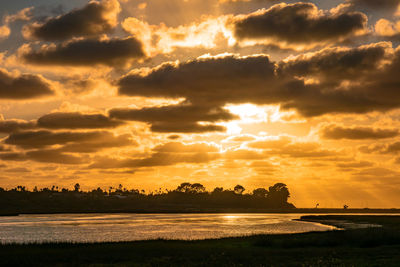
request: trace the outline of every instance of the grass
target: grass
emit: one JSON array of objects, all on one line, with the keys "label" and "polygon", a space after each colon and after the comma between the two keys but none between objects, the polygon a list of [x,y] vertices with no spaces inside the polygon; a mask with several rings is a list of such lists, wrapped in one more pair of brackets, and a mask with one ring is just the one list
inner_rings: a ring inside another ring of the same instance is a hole
[{"label": "grass", "polygon": [[357,223],[379,224],[383,226],[379,228],[356,229],[343,231],[318,232],[284,235],[262,235],[246,237],[196,241],[170,241],[162,240],[112,243],[84,244],[70,244],[66,243],[31,245],[6,245],[0,246],[0,266],[146,266],[386,266],[400,266],[400,216],[320,216],[306,217],[302,219],[324,222],[345,220]]}]

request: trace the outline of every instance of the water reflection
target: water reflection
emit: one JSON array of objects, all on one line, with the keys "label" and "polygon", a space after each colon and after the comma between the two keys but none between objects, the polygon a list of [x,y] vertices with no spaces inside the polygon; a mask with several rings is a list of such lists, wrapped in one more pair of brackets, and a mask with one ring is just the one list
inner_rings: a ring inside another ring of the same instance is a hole
[{"label": "water reflection", "polygon": [[293,221],[302,215],[296,214],[57,214],[55,215],[23,215],[15,217],[0,217],[0,242],[5,243],[52,242],[99,242],[145,240],[159,238],[189,240],[227,237],[257,234],[298,233],[302,232],[331,230],[332,227],[312,223]]}]

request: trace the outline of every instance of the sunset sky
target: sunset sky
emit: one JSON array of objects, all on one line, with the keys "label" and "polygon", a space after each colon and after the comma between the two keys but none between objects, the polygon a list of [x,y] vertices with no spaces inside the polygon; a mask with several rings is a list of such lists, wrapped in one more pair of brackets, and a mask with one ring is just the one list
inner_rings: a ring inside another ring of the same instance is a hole
[{"label": "sunset sky", "polygon": [[210,190],[218,185],[229,189],[240,183],[249,192],[258,187],[268,187],[277,182],[286,182],[291,193],[290,201],[298,207],[341,207],[346,204],[353,208],[400,207],[400,0],[326,0],[305,2],[268,0],[16,0],[0,1],[0,187],[7,188],[25,184],[28,188],[56,185],[71,188],[79,181],[83,190],[119,185],[147,190],[172,189],[183,182],[200,182]]}]

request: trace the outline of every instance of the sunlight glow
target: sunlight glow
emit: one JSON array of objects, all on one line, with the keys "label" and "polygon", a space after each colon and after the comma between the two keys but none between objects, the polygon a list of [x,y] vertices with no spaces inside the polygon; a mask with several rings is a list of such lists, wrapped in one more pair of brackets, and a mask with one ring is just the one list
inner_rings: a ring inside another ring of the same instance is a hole
[{"label": "sunlight glow", "polygon": [[225,107],[227,109],[232,113],[239,116],[240,118],[240,123],[251,123],[266,122],[268,117],[267,118],[267,114],[263,108],[252,104],[243,104],[241,105],[229,105]]}]

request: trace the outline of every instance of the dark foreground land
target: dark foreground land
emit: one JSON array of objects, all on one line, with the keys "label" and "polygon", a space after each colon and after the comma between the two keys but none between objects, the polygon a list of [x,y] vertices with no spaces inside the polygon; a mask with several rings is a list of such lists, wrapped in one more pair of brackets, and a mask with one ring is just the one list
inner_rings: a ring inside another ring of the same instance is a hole
[{"label": "dark foreground land", "polygon": [[301,234],[283,235],[263,235],[247,237],[199,241],[169,241],[163,240],[117,243],[83,244],[53,244],[31,245],[6,245],[0,246],[0,266],[133,266],[400,266],[400,216],[346,215],[328,215],[324,216],[305,216],[301,219],[343,226],[344,225],[354,228],[354,224],[347,224],[351,222],[364,225],[381,225],[381,227],[358,229],[350,229],[343,231],[317,232]]}]

